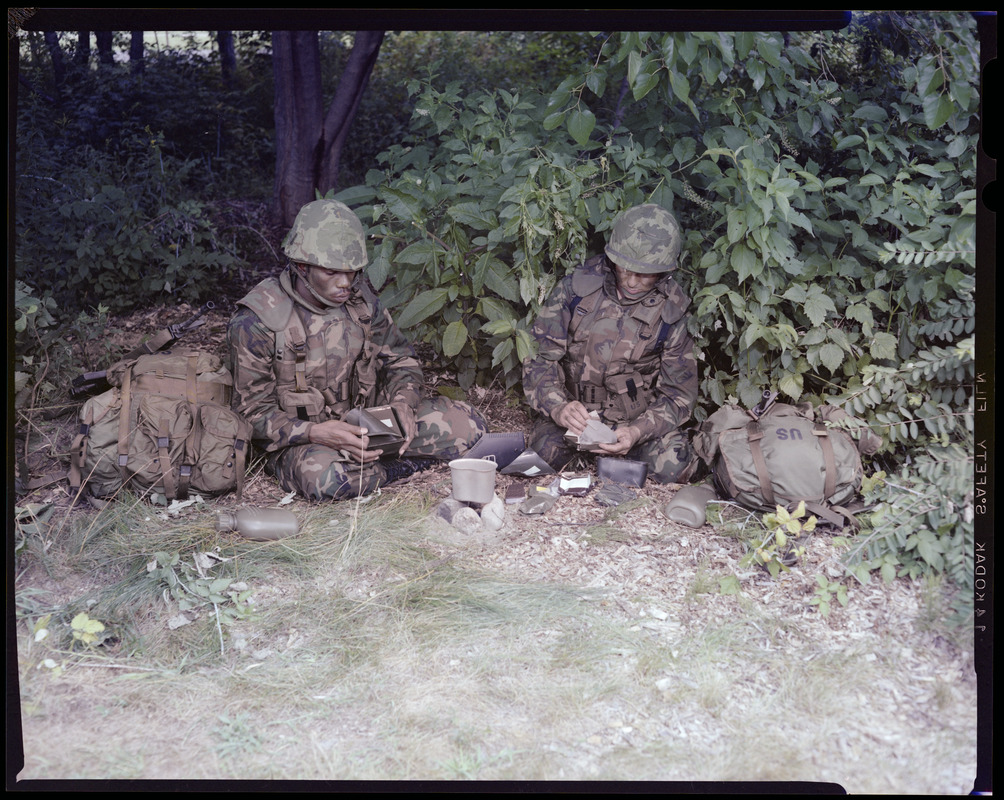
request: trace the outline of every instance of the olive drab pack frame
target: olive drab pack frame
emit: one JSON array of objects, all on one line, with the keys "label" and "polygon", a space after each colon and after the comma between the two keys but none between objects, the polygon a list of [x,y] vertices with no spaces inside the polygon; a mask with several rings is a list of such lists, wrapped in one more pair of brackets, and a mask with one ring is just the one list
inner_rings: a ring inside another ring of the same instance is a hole
[{"label": "olive drab pack frame", "polygon": [[95,497],[109,497],[124,486],[163,493],[168,500],[181,499],[193,492],[215,496],[235,489],[240,501],[251,436],[251,425],[229,407],[233,378],[218,356],[192,349],[175,348],[120,361],[106,371],[110,389],[85,401],[80,412],[80,427],[71,447],[70,485],[75,494],[86,487]]},{"label": "olive drab pack frame", "polygon": [[793,507],[803,500],[808,510],[824,521],[841,527],[846,523],[857,525],[850,507],[860,488],[863,476],[861,454],[875,453],[882,441],[862,423],[857,428],[860,437],[857,441],[843,428],[825,424],[853,419],[841,409],[825,405],[815,411],[810,403],[791,405],[772,402],[777,394],[766,393],[762,401],[752,412],[732,404],[720,408],[702,424],[694,438],[695,451],[709,467],[719,495],[756,510],[773,511],[777,506]]}]

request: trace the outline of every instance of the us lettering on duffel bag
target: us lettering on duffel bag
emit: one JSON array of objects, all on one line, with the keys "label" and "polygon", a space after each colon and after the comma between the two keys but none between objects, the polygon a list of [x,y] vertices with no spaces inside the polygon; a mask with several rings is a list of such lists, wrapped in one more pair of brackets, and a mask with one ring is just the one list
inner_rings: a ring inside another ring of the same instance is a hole
[{"label": "us lettering on duffel bag", "polygon": [[114,365],[107,373],[111,389],[86,401],[81,408],[79,429],[71,451],[70,483],[75,492],[86,486],[96,497],[109,497],[124,486],[156,491],[171,499],[182,499],[191,491],[212,496],[234,490],[241,495],[251,433],[250,423],[229,408],[232,378],[217,356],[195,350],[178,349],[146,355]]},{"label": "us lettering on duffel bag", "polygon": [[803,500],[813,513],[831,523],[855,522],[848,507],[860,489],[863,472],[861,455],[876,452],[882,441],[865,426],[858,426],[859,439],[855,440],[845,428],[830,423],[851,419],[845,412],[831,405],[814,410],[810,403],[795,405],[775,403],[760,415],[732,405],[720,408],[702,424],[695,438],[695,450],[710,468],[719,494],[752,509],[772,511],[778,506],[792,507]]}]

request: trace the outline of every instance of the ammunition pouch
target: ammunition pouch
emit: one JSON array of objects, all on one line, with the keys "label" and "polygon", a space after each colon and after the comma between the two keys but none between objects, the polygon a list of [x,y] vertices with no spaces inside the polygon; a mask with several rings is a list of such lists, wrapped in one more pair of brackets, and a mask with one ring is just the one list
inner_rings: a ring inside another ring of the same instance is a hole
[{"label": "ammunition pouch", "polygon": [[599,410],[603,419],[609,422],[629,422],[643,414],[649,407],[651,399],[653,376],[646,377],[637,372],[610,376],[606,378],[604,387],[591,384],[577,385],[573,387],[573,396],[585,405],[588,410]]},{"label": "ammunition pouch", "polygon": [[278,391],[279,406],[285,411],[296,414],[297,418],[304,421],[319,421],[323,418],[326,404],[324,396],[321,391],[311,386],[306,386],[299,391],[292,387],[280,387]]}]

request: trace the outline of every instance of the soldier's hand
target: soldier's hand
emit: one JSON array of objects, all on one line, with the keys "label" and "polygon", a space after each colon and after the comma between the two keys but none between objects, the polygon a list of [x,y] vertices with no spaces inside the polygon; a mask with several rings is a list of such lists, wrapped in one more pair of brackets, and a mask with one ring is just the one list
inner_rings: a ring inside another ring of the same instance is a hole
[{"label": "soldier's hand", "polygon": [[615,431],[617,435],[617,442],[609,444],[601,444],[597,445],[597,449],[602,451],[611,455],[623,455],[627,453],[632,449],[639,439],[641,435],[640,431],[636,428],[631,426],[617,428]]},{"label": "soldier's hand", "polygon": [[564,406],[557,409],[552,416],[552,418],[556,424],[567,429],[576,435],[581,434],[590,418],[589,412],[581,402],[577,401],[571,401]]},{"label": "soldier's hand", "polygon": [[379,451],[367,451],[368,439],[365,428],[348,424],[338,420],[329,420],[312,425],[308,434],[311,442],[324,445],[334,449],[343,451],[354,460],[360,463],[364,463],[376,460],[380,457]]}]

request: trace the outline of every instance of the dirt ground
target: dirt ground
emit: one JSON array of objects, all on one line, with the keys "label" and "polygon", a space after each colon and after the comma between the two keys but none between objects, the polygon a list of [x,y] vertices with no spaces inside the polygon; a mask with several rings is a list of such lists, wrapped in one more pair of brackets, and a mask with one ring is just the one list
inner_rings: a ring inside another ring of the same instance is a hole
[{"label": "dirt ground", "polygon": [[[935,625],[922,625],[928,600],[921,584],[901,581],[854,586],[852,601],[845,608],[836,603],[826,618],[810,606],[819,575],[842,580],[841,551],[832,534],[816,533],[799,565],[775,579],[759,569],[743,565],[744,543],[708,525],[695,529],[668,522],[661,510],[680,487],[647,483],[633,503],[615,510],[598,505],[592,492],[584,497],[564,497],[544,516],[529,516],[508,505],[502,529],[464,533],[433,517],[429,546],[469,567],[522,583],[562,584],[602,593],[601,613],[633,634],[680,642],[726,627],[745,614],[755,627],[760,613],[785,614],[785,625],[765,630],[757,646],[767,652],[789,649],[800,658],[837,657],[859,660],[863,671],[888,662],[891,670],[877,672],[877,691],[847,701],[859,704],[853,728],[828,731],[824,713],[811,734],[827,741],[826,753],[815,748],[798,774],[844,786],[853,792],[959,794],[970,791],[975,771],[977,693],[972,652]],[[691,757],[721,735],[722,715],[707,717],[673,712],[674,676],[662,673],[651,680],[668,705],[662,709],[606,703],[603,718],[575,733],[575,757],[563,751],[570,744],[555,731],[532,744],[536,749],[562,751],[560,771],[538,766],[535,773],[549,780],[678,780],[708,773],[715,765],[681,772],[644,766],[611,768],[610,755],[671,740],[689,743]],[[21,776],[33,781],[62,776],[53,746],[76,747],[106,699],[99,684],[78,677],[70,689],[51,688],[43,701],[33,694],[30,703],[45,705],[45,713],[22,713],[27,768]],[[147,765],[137,776],[134,765],[121,764],[121,776],[146,778],[221,777],[197,768],[185,773],[200,760],[198,748],[172,750],[170,764],[147,755]],[[500,393],[474,389],[470,398],[497,431],[529,429],[524,409]],[[383,490],[386,494],[419,493],[441,501],[450,495],[449,467],[442,464]],[[189,316],[193,309],[145,312],[117,321],[108,335],[128,340]],[[232,307],[223,301],[185,341],[193,346],[219,347]],[[247,486],[246,505],[273,506],[286,494],[271,480],[261,475]],[[47,472],[65,440],[52,447],[29,451],[26,462],[33,476]],[[18,575],[18,590],[57,586],[37,565]],[[361,741],[374,734],[372,722],[347,710],[340,723]],[[20,501],[66,503],[66,488],[58,483],[38,489]],[[496,490],[501,496],[510,483],[535,484],[525,477],[499,476]],[[512,778],[512,774],[484,769],[476,776]],[[449,375],[429,372],[430,391]],[[737,592],[726,591],[723,576],[738,579]],[[852,765],[870,762],[867,781]],[[767,780],[783,771],[766,771],[754,779]],[[515,723],[498,721],[501,730]]]}]

